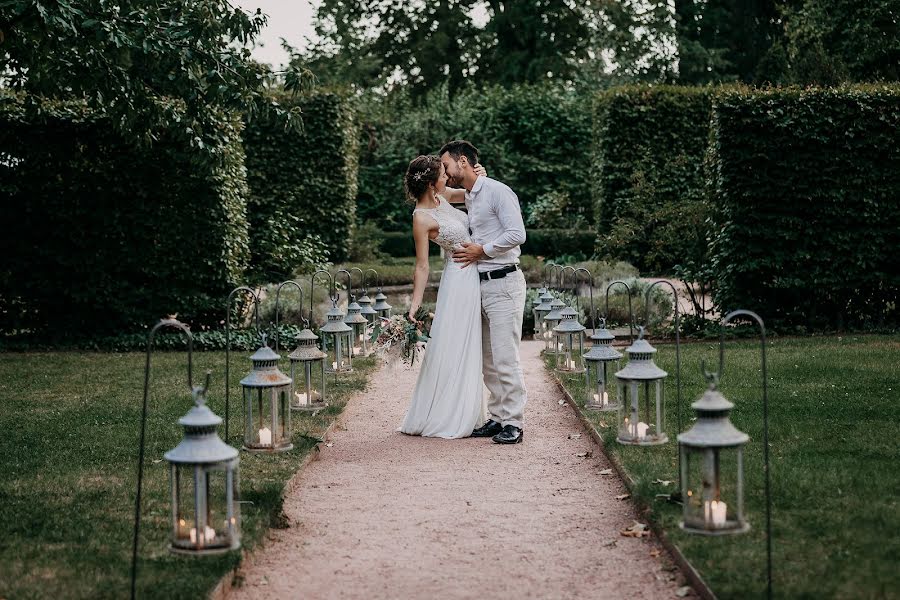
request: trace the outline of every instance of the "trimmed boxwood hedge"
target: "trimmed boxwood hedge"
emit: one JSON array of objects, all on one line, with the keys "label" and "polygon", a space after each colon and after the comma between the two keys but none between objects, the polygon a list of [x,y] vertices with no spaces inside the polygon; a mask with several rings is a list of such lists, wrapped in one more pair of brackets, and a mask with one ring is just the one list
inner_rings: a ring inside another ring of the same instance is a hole
[{"label": "trimmed boxwood hedge", "polygon": [[900,86],[864,86],[833,89],[776,89],[760,91],[742,88],[724,91],[715,98],[711,133],[710,184],[714,197],[715,237],[712,246],[716,303],[724,310],[743,308],[757,311],[776,327],[798,326],[816,329],[896,325],[900,319],[900,143]]},{"label": "trimmed boxwood hedge", "polygon": [[324,249],[332,262],[346,259],[355,218],[358,160],[358,139],[352,111],[346,98],[334,93],[312,93],[293,97],[286,94],[277,99],[284,106],[300,110],[304,118],[301,133],[287,128],[275,117],[256,117],[247,124],[243,135],[246,154],[247,179],[250,189],[248,204],[251,244],[251,270],[258,274],[278,273],[290,274],[302,263],[314,258],[319,249]]},{"label": "trimmed boxwood hedge", "polygon": [[707,242],[705,226],[707,211],[704,195],[703,161],[707,145],[711,95],[714,87],[636,86],[614,87],[595,96],[593,131],[595,172],[598,176],[594,191],[597,231],[597,255],[625,260],[645,271],[660,274],[671,272],[675,265],[704,260]]},{"label": "trimmed boxwood hedge", "polygon": [[0,278],[0,331],[74,335],[129,331],[172,313],[193,324],[209,323],[221,317],[221,300],[242,274],[249,254],[245,214],[245,184],[239,118],[222,132],[223,146],[201,156],[180,140],[164,133],[152,147],[137,147],[121,139],[110,124],[80,105],[4,94],[0,96],[0,193],[3,197]]}]

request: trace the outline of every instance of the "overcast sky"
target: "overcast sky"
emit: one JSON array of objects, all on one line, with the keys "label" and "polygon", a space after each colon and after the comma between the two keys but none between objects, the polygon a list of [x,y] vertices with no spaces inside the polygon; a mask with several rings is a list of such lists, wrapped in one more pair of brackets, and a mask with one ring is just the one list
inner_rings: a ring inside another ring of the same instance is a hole
[{"label": "overcast sky", "polygon": [[270,64],[278,70],[288,61],[288,55],[281,47],[281,38],[286,39],[289,44],[297,48],[304,48],[307,38],[314,37],[313,16],[313,3],[317,4],[317,0],[236,0],[234,4],[251,13],[260,8],[268,17],[268,23],[257,39],[257,45],[253,50],[253,57],[258,61]]}]

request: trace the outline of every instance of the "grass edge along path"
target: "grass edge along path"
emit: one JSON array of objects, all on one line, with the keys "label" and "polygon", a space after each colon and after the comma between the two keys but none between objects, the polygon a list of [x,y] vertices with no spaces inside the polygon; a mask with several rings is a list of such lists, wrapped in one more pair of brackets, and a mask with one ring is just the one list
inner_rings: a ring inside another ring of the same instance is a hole
[{"label": "grass edge along path", "polygon": [[[900,475],[895,468],[900,452],[895,442],[900,425],[895,401],[900,383],[900,336],[842,336],[769,340],[767,350],[769,383],[773,521],[773,582],[775,597],[891,598],[896,590],[895,558],[900,554],[900,540],[888,533],[900,529]],[[657,498],[674,490],[678,484],[675,400],[674,346],[659,344],[655,362],[669,373],[666,383],[665,426],[671,441],[656,447],[622,446],[615,441],[616,413],[583,412],[584,376],[560,374],[559,379],[593,428],[611,462],[622,467],[626,484],[648,520],[664,531],[719,598],[761,598],[765,596],[765,523],[762,458],[761,381],[758,340],[725,342],[725,375],[718,389],[735,404],[731,417],[737,428],[751,435],[745,451],[745,511],[751,527],[749,533],[711,538],[680,531],[681,507]],[[707,386],[698,366],[704,357],[709,365],[718,357],[718,342],[682,345],[682,429],[692,426],[692,404]],[[546,369],[553,371],[553,357],[544,357]]]},{"label": "grass edge along path", "polygon": [[547,369],[551,377],[556,383],[564,397],[566,402],[575,412],[583,426],[611,464],[628,491],[639,515],[649,517],[648,524],[653,533],[673,558],[675,563],[697,595],[705,600],[716,600],[716,597],[695,568],[686,558],[676,544],[671,541],[657,521],[649,514],[651,507],[644,499],[636,495],[634,480],[626,470],[617,456],[610,452],[607,445],[593,423],[588,416],[583,406],[577,402],[555,370],[548,365]]},{"label": "grass edge along path", "polygon": [[[60,353],[0,353],[0,426],[6,434],[0,437],[0,501],[4,508],[0,534],[0,597],[127,598],[130,576],[144,353],[110,354],[64,352]],[[192,405],[185,384],[185,352],[154,352],[152,362],[137,584],[138,598],[204,598],[241,563],[244,552],[252,552],[264,542],[270,529],[287,526],[282,511],[283,493],[299,468],[305,465],[329,427],[338,420],[348,399],[365,388],[378,360],[373,358],[354,361],[354,373],[328,379],[329,406],[315,414],[292,413],[294,450],[277,454],[240,453],[242,550],[216,556],[190,557],[172,555],[168,550],[170,512],[168,466],[162,455],[177,444],[184,431],[176,422]],[[195,378],[209,368],[214,374],[207,404],[224,419],[224,352],[194,352]],[[230,445],[240,449],[242,432],[240,379],[249,371],[249,351],[232,354],[231,383]],[[286,369],[286,352],[282,350],[282,370]],[[224,424],[219,426],[219,435],[224,437]]]}]

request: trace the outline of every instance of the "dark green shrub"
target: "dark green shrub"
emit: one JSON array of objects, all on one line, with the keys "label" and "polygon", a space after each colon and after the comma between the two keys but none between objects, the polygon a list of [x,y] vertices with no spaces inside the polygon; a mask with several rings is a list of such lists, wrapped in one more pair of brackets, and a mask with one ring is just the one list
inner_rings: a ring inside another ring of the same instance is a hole
[{"label": "dark green shrub", "polygon": [[722,310],[744,308],[756,311],[772,326],[811,329],[897,325],[900,296],[900,140],[900,87],[866,86],[824,89],[729,90],[716,97],[712,122],[710,186],[714,196],[715,239],[711,250],[716,281],[715,298]]},{"label": "dark green shrub", "polygon": [[705,262],[707,239],[706,219],[707,209],[704,199],[703,159],[707,145],[711,88],[663,86],[624,86],[599,93],[595,99],[594,110],[595,210],[598,229],[597,252],[600,256],[618,258],[630,262],[644,272],[667,273],[686,261],[698,264]]},{"label": "dark green shrub", "polygon": [[560,229],[527,229],[526,234],[526,240],[521,248],[523,254],[556,258],[558,262],[572,262],[559,260],[563,256],[577,257],[581,261],[593,255],[593,247],[597,237],[593,231]]},{"label": "dark green shrub", "polygon": [[275,274],[290,274],[302,265],[322,262],[326,257],[333,261],[347,258],[354,219],[357,184],[358,145],[356,128],[348,101],[339,95],[330,93],[316,93],[294,97],[287,95],[279,98],[281,105],[302,110],[304,128],[300,134],[289,128],[275,116],[254,118],[246,127],[243,136],[246,153],[247,179],[250,190],[248,202],[251,248],[251,272],[255,279],[266,279]]},{"label": "dark green shrub", "polygon": [[[388,256],[395,257],[406,257],[415,256],[415,243],[413,238],[411,228],[407,231],[387,232],[381,232],[379,250]],[[440,248],[435,244],[429,244],[429,255],[436,256],[440,254]]]},{"label": "dark green shrub", "polygon": [[152,147],[134,147],[115,133],[111,124],[78,104],[4,95],[0,99],[0,193],[3,197],[0,280],[0,331],[63,335],[134,330],[170,313],[197,326],[221,318],[222,299],[242,275],[248,255],[245,203],[246,191],[239,119],[222,133],[223,146],[203,155],[181,140],[162,132]]},{"label": "dark green shrub", "polygon": [[414,104],[402,90],[386,99],[380,95],[362,99],[359,111],[362,130],[358,211],[361,220],[373,219],[386,231],[406,231],[410,226],[411,207],[406,200],[401,180],[410,161],[418,155],[436,153],[445,142],[457,138],[469,139],[478,148],[490,176],[509,185],[517,193],[526,218],[533,203],[550,192],[567,195],[575,219],[590,221],[592,175],[590,168],[590,97],[547,86],[522,86],[506,89],[497,87],[461,90],[451,100],[444,89],[427,94],[422,103]]}]

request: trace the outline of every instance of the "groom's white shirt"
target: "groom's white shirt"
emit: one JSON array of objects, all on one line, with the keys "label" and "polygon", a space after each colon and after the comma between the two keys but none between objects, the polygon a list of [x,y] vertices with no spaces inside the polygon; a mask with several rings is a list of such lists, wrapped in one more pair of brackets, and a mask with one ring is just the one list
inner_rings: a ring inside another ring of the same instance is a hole
[{"label": "groom's white shirt", "polygon": [[525,228],[517,196],[508,186],[496,180],[482,176],[477,178],[472,190],[465,193],[465,202],[469,218],[469,224],[473,241],[482,245],[484,254],[490,257],[477,262],[478,272],[490,271],[513,264],[518,264],[521,251],[519,247],[526,239]]}]

